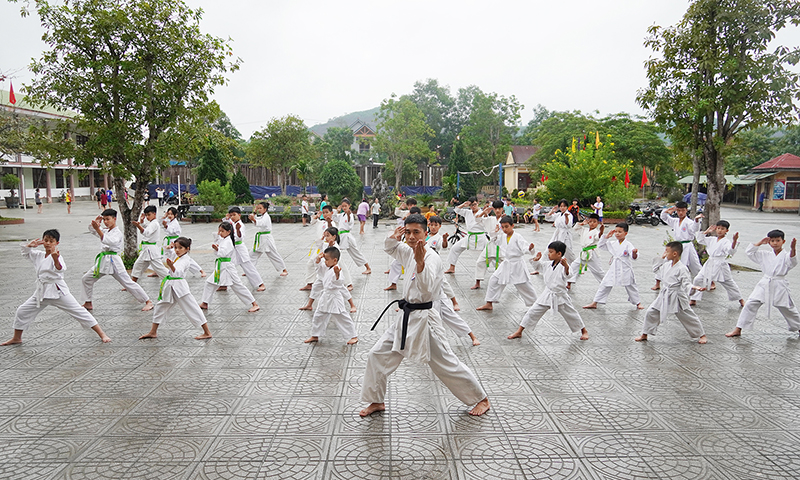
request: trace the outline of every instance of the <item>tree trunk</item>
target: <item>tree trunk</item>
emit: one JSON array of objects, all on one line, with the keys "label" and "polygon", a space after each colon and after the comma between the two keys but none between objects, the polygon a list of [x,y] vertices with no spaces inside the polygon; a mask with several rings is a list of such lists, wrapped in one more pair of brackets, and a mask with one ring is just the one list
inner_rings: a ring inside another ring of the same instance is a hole
[{"label": "tree trunk", "polygon": [[692,156],[693,176],[692,189],[690,210],[692,218],[697,215],[698,196],[700,183],[699,182],[701,171],[701,163],[699,158],[696,152],[692,152]]},{"label": "tree trunk", "polygon": [[397,159],[394,161],[395,179],[395,193],[399,193],[401,185],[404,163],[402,159]]},{"label": "tree trunk", "polygon": [[116,193],[119,212],[122,218],[122,227],[125,241],[124,244],[124,256],[127,258],[133,258],[137,255],[138,245],[138,229],[130,223],[135,219],[132,214],[132,211],[125,200],[125,180],[120,177],[114,177],[114,189]]},{"label": "tree trunk", "polygon": [[708,181],[707,198],[704,210],[704,229],[709,225],[713,225],[720,220],[720,208],[726,187],[726,183],[724,175],[724,161],[723,159],[713,144],[713,140],[708,140],[704,147],[704,157],[706,165],[706,172]]},{"label": "tree trunk", "polygon": [[281,179],[280,181],[281,187],[282,195],[285,196],[287,195],[288,173],[287,169],[283,168],[280,175]]}]

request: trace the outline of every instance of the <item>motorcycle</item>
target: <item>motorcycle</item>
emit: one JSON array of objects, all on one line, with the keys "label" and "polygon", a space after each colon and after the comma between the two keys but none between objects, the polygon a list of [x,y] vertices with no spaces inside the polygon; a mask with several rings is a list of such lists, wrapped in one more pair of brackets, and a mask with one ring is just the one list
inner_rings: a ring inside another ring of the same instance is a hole
[{"label": "motorcycle", "polygon": [[626,218],[626,223],[629,225],[638,224],[636,225],[649,224],[653,226],[658,226],[661,222],[659,215],[656,214],[657,207],[649,203],[644,206],[637,204],[631,204],[629,207],[630,213]]}]

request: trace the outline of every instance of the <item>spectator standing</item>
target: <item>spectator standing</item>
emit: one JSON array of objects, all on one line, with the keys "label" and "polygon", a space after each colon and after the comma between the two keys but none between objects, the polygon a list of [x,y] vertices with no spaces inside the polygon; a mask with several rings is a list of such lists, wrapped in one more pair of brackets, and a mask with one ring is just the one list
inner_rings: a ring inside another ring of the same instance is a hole
[{"label": "spectator standing", "polygon": [[38,187],[35,191],[35,203],[37,206],[37,214],[41,214],[42,212],[43,206],[40,193],[40,189]]}]

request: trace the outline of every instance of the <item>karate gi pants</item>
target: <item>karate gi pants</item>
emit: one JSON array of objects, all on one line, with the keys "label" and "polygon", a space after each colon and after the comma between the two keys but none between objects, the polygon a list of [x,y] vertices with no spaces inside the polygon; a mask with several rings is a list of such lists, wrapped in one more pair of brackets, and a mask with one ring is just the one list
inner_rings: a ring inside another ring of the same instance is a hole
[{"label": "karate gi pants", "polygon": [[[743,298],[736,282],[731,278],[720,281],[716,281],[717,286],[725,288],[728,296],[728,300],[737,301]],[[694,286],[705,286],[706,282],[705,278],[698,274],[693,281]],[[704,292],[695,290],[694,289],[689,299],[697,301],[701,300]],[[710,280],[708,283],[710,285]]]},{"label": "karate gi pants", "polygon": [[453,288],[451,284],[449,282],[447,278],[445,275],[442,286],[444,292],[448,299],[451,299],[455,297],[455,293]]},{"label": "karate gi pants", "polygon": [[153,261],[149,260],[145,260],[140,256],[133,265],[130,277],[141,278],[148,268],[152,269],[160,278],[166,277],[170,272],[160,259]]},{"label": "karate gi pants", "polygon": [[[748,299],[745,304],[741,312],[737,323],[737,327],[746,330],[752,329],[756,319],[756,315],[759,309],[763,304],[762,302]],[[796,332],[800,331],[800,314],[796,306],[786,307],[782,307],[773,305],[773,308],[779,311],[786,321],[789,331]]]},{"label": "karate gi pants", "polygon": [[[236,294],[236,295],[245,305],[250,306],[255,302],[255,298],[251,293],[241,282],[237,282],[226,287],[232,291]],[[218,284],[210,283],[206,282],[204,288],[202,298],[202,302],[210,305],[214,294],[219,286]]]},{"label": "karate gi pants", "polygon": [[32,296],[17,308],[13,325],[13,329],[25,331],[30,326],[41,311],[48,306],[54,306],[67,313],[80,323],[83,328],[91,328],[97,324],[95,318],[77,301],[73,295],[68,294],[56,299],[42,299],[37,307],[36,296]]},{"label": "karate gi pants", "polygon": [[357,266],[361,267],[365,266],[368,262],[366,258],[363,254],[358,247],[355,246],[355,241],[351,237],[349,241],[349,247],[346,249],[344,249],[350,256],[353,261]]},{"label": "karate gi pants", "polygon": [[[571,303],[566,303],[557,305],[558,312],[565,320],[573,333],[581,331],[585,326],[579,313]],[[519,325],[526,329],[534,329],[540,320],[551,307],[548,305],[534,304],[528,309]]]},{"label": "karate gi pants", "polygon": [[452,304],[449,300],[440,300],[434,301],[434,308],[438,310],[443,324],[451,329],[458,336],[467,336],[472,330],[459,314],[453,310]]},{"label": "karate gi pants", "polygon": [[[602,282],[605,274],[600,261],[596,254],[592,254],[587,263],[587,270],[595,277],[598,282]],[[578,274],[581,262],[579,257],[577,258],[570,264],[569,269],[571,273],[568,281],[572,283],[576,283],[578,279],[582,274]]]},{"label": "karate gi pants", "polygon": [[271,250],[266,252],[250,252],[250,259],[253,265],[256,266],[258,261],[262,255],[266,255],[268,257],[276,271],[281,272],[286,268],[285,262],[281,256],[276,250]]},{"label": "karate gi pants", "polygon": [[478,256],[478,260],[476,264],[476,269],[475,280],[484,280],[487,272],[489,268],[493,268],[495,272],[499,264],[502,259],[498,259],[494,256],[489,256],[487,261],[486,249],[484,248],[483,252]]},{"label": "karate gi pants", "polygon": [[401,264],[398,260],[393,260],[389,268],[389,274],[388,278],[389,284],[396,284],[399,282],[401,274],[403,269]]},{"label": "karate gi pants", "polygon": [[[499,302],[502,294],[507,284],[501,284],[496,276],[493,274],[489,281],[485,298],[485,302]],[[529,281],[524,283],[514,284],[521,297],[522,297],[526,306],[529,307],[533,305],[537,298],[537,295],[531,282]]]},{"label": "karate gi pants", "polygon": [[347,341],[357,336],[357,332],[355,324],[348,313],[339,314],[326,312],[320,312],[318,309],[314,314],[312,319],[311,336],[320,338],[324,336],[329,322],[333,320],[345,341]]},{"label": "karate gi pants", "polygon": [[469,242],[469,250],[478,252],[476,260],[476,279],[483,279],[485,275],[486,267],[485,263],[486,259],[486,239],[485,234],[481,233],[478,237],[477,246],[475,240],[476,236],[466,236],[457,242],[450,248],[450,252],[447,260],[450,265],[456,265],[459,258],[462,253],[467,250],[467,245]]},{"label": "karate gi pants", "polygon": [[190,293],[181,297],[176,297],[173,291],[172,303],[161,299],[155,306],[152,323],[161,325],[172,307],[176,305],[180,308],[194,326],[200,328],[203,324],[207,323],[206,319],[195,298]]},{"label": "karate gi pants", "polygon": [[[118,283],[124,288],[140,303],[146,303],[149,299],[149,297],[138,283],[132,281],[131,277],[124,271],[111,274]],[[107,274],[101,274],[95,278],[94,275],[94,269],[90,269],[82,278],[82,294],[84,302],[91,302],[93,297],[93,287],[96,282]]]},{"label": "karate gi pants", "polygon": [[246,277],[253,288],[258,288],[262,283],[263,285],[263,280],[256,268],[254,263],[251,261],[249,256],[244,256],[244,259],[237,258],[238,264],[242,269],[246,276]]},{"label": "karate gi pants", "polygon": [[[433,372],[458,399],[467,405],[473,405],[483,400],[487,395],[470,369],[460,361],[447,344],[430,334],[430,360],[428,364]],[[394,338],[394,328],[388,328],[372,348],[369,353],[362,387],[361,400],[368,403],[384,403],[388,377],[398,368],[404,357],[401,353],[392,351]]]},{"label": "karate gi pants", "polygon": [[[630,285],[625,285],[624,287],[628,295],[628,299],[633,305],[637,305],[641,302],[638,289],[635,283]],[[605,304],[608,297],[614,285],[606,286],[601,286],[596,293],[593,301],[599,303]]]},{"label": "karate gi pants", "polygon": [[[682,309],[674,313],[685,329],[691,338],[698,338],[705,335],[703,327],[697,314],[691,309],[684,310]],[[661,317],[660,311],[652,306],[650,306],[645,313],[645,318],[642,333],[649,335],[655,335],[659,326]]]}]

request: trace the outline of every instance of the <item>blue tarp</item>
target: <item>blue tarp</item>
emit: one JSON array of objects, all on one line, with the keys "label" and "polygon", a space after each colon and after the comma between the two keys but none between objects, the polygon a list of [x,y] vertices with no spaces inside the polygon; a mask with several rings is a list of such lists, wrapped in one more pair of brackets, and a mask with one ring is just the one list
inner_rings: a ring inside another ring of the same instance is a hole
[{"label": "blue tarp", "polygon": [[[700,192],[699,191],[697,195],[698,197],[698,205],[705,205],[707,198],[707,194]],[[692,192],[685,194],[683,198],[683,201],[690,204],[691,200]]]},{"label": "blue tarp", "polygon": [[[281,188],[278,186],[264,186],[250,185],[250,189],[253,197],[257,199],[281,195]],[[411,196],[423,194],[433,195],[441,189],[441,187],[431,186],[401,186],[404,195]],[[156,188],[161,187],[165,189],[165,199],[170,191],[178,193],[178,184],[152,184],[148,186],[150,197],[156,199]],[[296,196],[303,193],[303,187],[299,186],[287,186],[287,195],[292,196]],[[188,192],[193,195],[197,195],[197,189],[195,184],[181,184],[181,192]],[[307,194],[317,194],[318,190],[316,186],[306,187]],[[364,193],[368,196],[372,194],[371,186],[364,186]]]}]

